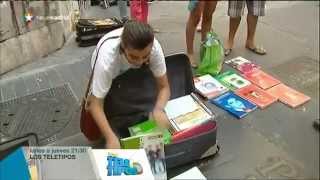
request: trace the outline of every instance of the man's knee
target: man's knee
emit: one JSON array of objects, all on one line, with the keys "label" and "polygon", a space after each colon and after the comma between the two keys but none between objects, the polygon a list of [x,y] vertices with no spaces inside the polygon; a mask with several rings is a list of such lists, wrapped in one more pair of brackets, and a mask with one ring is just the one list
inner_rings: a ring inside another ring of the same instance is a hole
[{"label": "man's knee", "polygon": [[191,25],[195,26],[199,23],[201,15],[200,13],[198,14],[190,14],[189,21],[193,24]]}]

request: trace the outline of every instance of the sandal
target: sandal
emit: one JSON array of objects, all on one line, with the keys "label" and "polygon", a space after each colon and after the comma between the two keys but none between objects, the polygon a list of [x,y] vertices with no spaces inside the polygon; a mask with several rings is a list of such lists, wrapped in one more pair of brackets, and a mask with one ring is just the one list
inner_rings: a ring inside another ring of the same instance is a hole
[{"label": "sandal", "polygon": [[192,68],[197,68],[198,66],[198,65],[195,60],[194,61],[193,55],[187,55],[188,57],[188,59]]},{"label": "sandal", "polygon": [[154,28],[153,31],[155,33],[160,33],[160,30],[156,28]]},{"label": "sandal", "polygon": [[190,64],[192,68],[197,68],[198,66],[198,64],[197,63],[193,61],[192,63],[190,60]]},{"label": "sandal", "polygon": [[228,49],[224,49],[224,55],[227,56],[231,53],[232,49],[230,48]]},{"label": "sandal", "polygon": [[255,48],[246,47],[247,49],[259,55],[265,55],[266,54],[266,50],[264,48],[260,47],[253,47]]}]

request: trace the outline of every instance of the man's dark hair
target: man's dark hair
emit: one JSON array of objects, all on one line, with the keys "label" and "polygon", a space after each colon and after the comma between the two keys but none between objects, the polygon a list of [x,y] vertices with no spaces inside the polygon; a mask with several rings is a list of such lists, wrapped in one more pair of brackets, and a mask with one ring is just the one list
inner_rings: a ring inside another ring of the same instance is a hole
[{"label": "man's dark hair", "polygon": [[151,42],[152,43],[154,39],[154,35],[152,27],[148,24],[144,23],[134,20],[130,20],[125,23],[122,35],[121,36],[122,45],[126,48],[141,50],[148,46]]}]

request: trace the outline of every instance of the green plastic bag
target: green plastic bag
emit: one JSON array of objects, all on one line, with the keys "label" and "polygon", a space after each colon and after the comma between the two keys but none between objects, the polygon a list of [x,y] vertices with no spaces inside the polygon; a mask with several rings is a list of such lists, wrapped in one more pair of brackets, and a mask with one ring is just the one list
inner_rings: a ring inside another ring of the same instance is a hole
[{"label": "green plastic bag", "polygon": [[223,45],[219,39],[218,38],[217,34],[213,32],[208,32],[205,42],[201,44],[200,51],[200,63],[197,69],[196,70],[196,75],[200,76],[202,75],[209,74],[213,76],[217,75],[221,71],[224,58],[224,50]]}]

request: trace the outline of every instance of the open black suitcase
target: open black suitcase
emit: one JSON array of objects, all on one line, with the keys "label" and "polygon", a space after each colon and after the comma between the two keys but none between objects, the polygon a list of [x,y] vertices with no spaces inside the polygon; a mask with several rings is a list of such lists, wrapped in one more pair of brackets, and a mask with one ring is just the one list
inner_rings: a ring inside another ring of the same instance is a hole
[{"label": "open black suitcase", "polygon": [[85,47],[89,46],[96,45],[101,38],[102,37],[107,33],[113,30],[123,26],[124,22],[121,21],[114,17],[115,18],[97,19],[79,19],[76,25],[76,35],[77,33],[76,42],[77,40],[79,46],[81,47]]},{"label": "open black suitcase", "polygon": [[[148,118],[148,114],[153,108],[157,93],[156,90],[156,83],[151,71],[146,66],[139,69],[131,69],[114,79],[110,91],[109,91],[104,103],[105,111],[112,127],[117,134],[121,137],[129,137],[128,127],[138,123],[142,120],[146,120]],[[165,146],[165,152],[167,168],[170,168],[207,157],[216,154],[219,150],[216,142],[217,126],[216,121],[212,121],[215,123],[215,127],[206,132],[194,136]],[[176,55],[166,56],[167,74],[171,90],[171,99],[186,95],[195,91],[190,63],[187,56],[183,54],[174,54]]]}]

